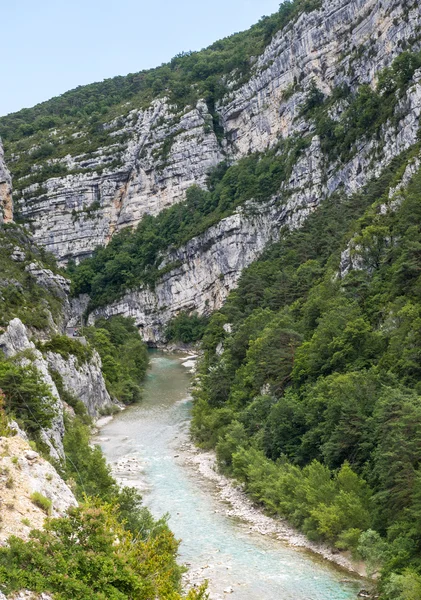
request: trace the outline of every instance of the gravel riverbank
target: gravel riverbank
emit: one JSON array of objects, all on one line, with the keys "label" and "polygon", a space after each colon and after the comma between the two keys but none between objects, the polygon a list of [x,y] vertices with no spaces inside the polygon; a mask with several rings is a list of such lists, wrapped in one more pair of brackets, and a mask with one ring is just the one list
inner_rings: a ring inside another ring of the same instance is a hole
[{"label": "gravel riverbank", "polygon": [[287,543],[292,546],[303,548],[315,553],[345,569],[362,577],[367,576],[363,562],[355,561],[345,553],[335,551],[326,545],[312,542],[304,535],[287,524],[285,521],[265,515],[261,509],[254,504],[234,481],[217,472],[215,453],[211,452],[204,452],[198,449],[191,443],[185,443],[180,450],[180,458],[203,478],[210,480],[216,485],[219,497],[224,501],[227,515],[238,518],[248,523],[251,531],[257,532],[263,535],[268,535]]}]

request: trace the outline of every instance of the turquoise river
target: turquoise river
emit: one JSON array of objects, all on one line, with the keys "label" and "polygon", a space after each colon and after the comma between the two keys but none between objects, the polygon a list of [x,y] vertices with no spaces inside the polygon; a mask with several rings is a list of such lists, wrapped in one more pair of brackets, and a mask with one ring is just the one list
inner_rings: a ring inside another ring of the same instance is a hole
[{"label": "turquoise river", "polygon": [[286,543],[251,531],[248,524],[226,515],[226,506],[220,498],[214,483],[198,476],[196,470],[182,459],[181,447],[188,439],[191,404],[189,394],[190,374],[181,364],[181,356],[153,352],[145,389],[143,402],[127,409],[103,426],[97,441],[101,446],[109,463],[115,468],[116,475],[127,484],[140,488],[146,504],[156,517],[168,513],[170,527],[180,541],[180,561],[186,563],[196,573],[200,573],[210,581],[211,598],[241,600],[355,600],[363,584],[357,578],[306,551],[290,547]]}]

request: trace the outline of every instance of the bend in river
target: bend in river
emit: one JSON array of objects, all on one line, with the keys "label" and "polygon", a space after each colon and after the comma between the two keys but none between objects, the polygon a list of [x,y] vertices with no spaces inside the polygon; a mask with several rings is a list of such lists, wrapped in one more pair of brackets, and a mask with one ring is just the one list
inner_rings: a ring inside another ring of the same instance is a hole
[{"label": "bend in river", "polygon": [[234,600],[354,600],[362,582],[325,561],[280,541],[251,531],[247,524],[226,515],[226,507],[219,497],[214,483],[199,477],[196,472],[183,458],[181,447],[188,439],[191,403],[188,391],[190,380],[187,370],[181,365],[182,357],[155,352],[153,356],[145,387],[143,402],[124,411],[103,427],[98,440],[118,479],[127,485],[134,485],[142,491],[145,503],[155,516],[170,515],[169,524],[176,536],[181,539],[180,560],[189,565],[194,573],[200,573],[202,579],[208,579],[212,599],[228,597],[224,591],[232,587]]}]

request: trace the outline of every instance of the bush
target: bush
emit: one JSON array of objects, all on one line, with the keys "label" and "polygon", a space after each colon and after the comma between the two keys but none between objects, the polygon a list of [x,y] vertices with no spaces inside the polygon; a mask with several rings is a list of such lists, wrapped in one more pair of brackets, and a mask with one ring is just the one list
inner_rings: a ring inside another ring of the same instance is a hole
[{"label": "bush", "polygon": [[51,513],[52,506],[52,502],[51,500],[40,493],[35,491],[35,492],[31,494],[30,498],[33,503],[34,504],[40,508],[48,515]]},{"label": "bush", "polygon": [[147,347],[141,339],[138,331],[132,319],[116,316],[109,319],[98,319],[94,327],[83,328],[83,333],[92,345],[98,352],[102,361],[102,370],[110,394],[125,404],[132,404],[140,401],[142,397],[141,385],[145,376],[149,361]]},{"label": "bush", "polygon": [[12,360],[5,360],[0,358],[0,388],[3,393],[3,401],[7,415],[17,420],[20,426],[32,437],[37,435],[41,429],[50,427],[55,414],[54,403],[50,388],[41,378],[37,370],[31,365],[23,366],[15,364]]},{"label": "bush", "polygon": [[80,342],[79,340],[73,339],[65,335],[55,335],[48,341],[39,343],[38,345],[42,352],[46,353],[48,351],[59,354],[65,359],[68,360],[71,354],[77,358],[79,365],[81,365],[89,361],[92,357],[92,351],[90,347]]},{"label": "bush", "polygon": [[[134,537],[118,520],[116,507],[105,505],[96,500],[88,500],[83,506],[69,509],[68,516],[57,519],[47,519],[43,531],[32,531],[30,540],[26,542],[16,537],[9,538],[8,546],[0,549],[0,581],[6,594],[23,588],[39,592],[51,592],[55,597],[70,600],[88,600],[120,599],[147,600],[151,598],[180,600],[184,597],[180,591],[181,568],[176,562],[178,544],[166,526],[144,540]],[[204,598],[204,588],[187,594],[188,600],[198,600]]]}]

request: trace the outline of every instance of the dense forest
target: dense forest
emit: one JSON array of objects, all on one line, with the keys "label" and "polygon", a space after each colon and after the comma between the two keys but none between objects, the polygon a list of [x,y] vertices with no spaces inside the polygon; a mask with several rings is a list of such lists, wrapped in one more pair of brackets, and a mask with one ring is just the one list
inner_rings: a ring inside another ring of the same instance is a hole
[{"label": "dense forest", "polygon": [[225,306],[213,315],[202,339],[204,354],[195,395],[193,434],[204,448],[215,448],[220,468],[243,483],[247,492],[270,512],[287,518],[313,540],[324,540],[365,560],[371,573],[380,572],[381,597],[390,600],[417,599],[421,593],[420,479],[419,462],[421,454],[420,322],[421,171],[413,177],[407,189],[389,199],[389,189],[398,183],[410,156],[405,153],[363,191],[347,199],[339,194],[323,204],[306,222],[302,229],[285,233],[280,243],[268,249],[263,257],[244,272],[238,290],[232,292]]}]

